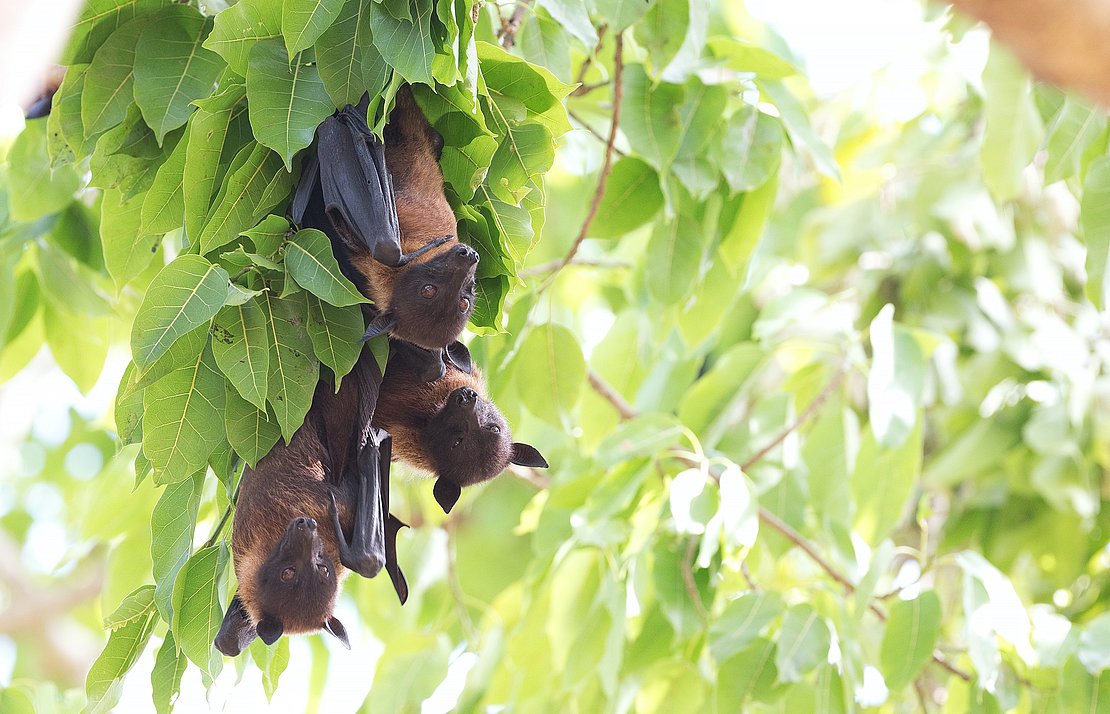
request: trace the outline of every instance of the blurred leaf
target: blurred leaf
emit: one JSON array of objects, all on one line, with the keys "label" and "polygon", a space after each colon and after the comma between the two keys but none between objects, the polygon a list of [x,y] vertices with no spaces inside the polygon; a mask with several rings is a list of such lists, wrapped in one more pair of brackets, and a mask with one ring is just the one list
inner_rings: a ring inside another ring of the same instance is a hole
[{"label": "blurred leaf", "polygon": [[587,50],[592,49],[598,42],[598,34],[590,19],[584,0],[542,0],[537,4],[546,10],[558,24],[564,27],[573,35],[580,40]]},{"label": "blurred leaf", "polygon": [[743,712],[742,704],[747,700],[768,701],[781,687],[776,666],[777,650],[775,643],[759,637],[745,649],[720,664],[718,668],[718,686],[717,693],[718,711],[723,712]]},{"label": "blurred leaf", "polygon": [[268,701],[272,701],[273,696],[277,688],[280,677],[288,667],[289,661],[289,638],[283,636],[274,645],[268,646],[260,639],[256,639],[249,648],[252,658],[262,672],[262,684]]},{"label": "blurred leaf", "polygon": [[877,543],[903,520],[907,501],[911,496],[920,474],[922,455],[922,426],[918,424],[903,443],[897,449],[887,449],[879,445],[871,432],[867,431],[863,436],[851,482],[851,486],[857,510],[855,528],[869,543]]},{"label": "blurred leaf", "polygon": [[72,379],[82,393],[87,394],[97,382],[108,354],[111,324],[107,317],[78,317],[58,310],[49,303],[43,306],[43,323],[46,340],[55,361],[66,375]]},{"label": "blurred leaf", "polygon": [[534,414],[557,426],[561,425],[576,403],[586,376],[586,366],[577,341],[571,331],[560,325],[548,323],[532,329],[524,339],[514,361],[516,378],[523,403]]},{"label": "blurred leaf", "polygon": [[416,710],[424,699],[430,696],[447,674],[448,660],[448,647],[442,635],[414,632],[402,639],[392,639],[379,661],[374,677],[374,683],[360,712]]},{"label": "blurred leaf", "polygon": [[594,0],[593,5],[595,10],[607,23],[613,32],[622,32],[640,19],[652,4],[652,0]]},{"label": "blurred leaf", "polygon": [[1110,613],[1103,613],[1086,624],[1080,634],[1077,657],[1090,674],[1097,675],[1110,667]]},{"label": "blurred leaf", "polygon": [[642,685],[636,693],[635,710],[637,714],[658,714],[686,712],[695,713],[705,711],[704,704],[708,689],[707,684],[695,666],[683,660],[670,659],[658,662],[649,670]]},{"label": "blurred leaf", "polygon": [[710,630],[710,648],[714,657],[722,663],[739,654],[758,638],[760,634],[783,610],[783,603],[780,597],[773,592],[761,591],[745,594],[727,604],[725,608],[715,620]]},{"label": "blurred leaf", "polygon": [[796,150],[808,156],[821,174],[836,180],[840,180],[840,169],[829,147],[816,134],[804,109],[799,101],[781,82],[773,81],[760,81],[759,86],[778,110],[784,127]]},{"label": "blurred leaf", "polygon": [[935,592],[928,590],[911,600],[896,600],[891,607],[882,642],[880,662],[886,685],[893,691],[899,690],[914,681],[923,668],[931,659],[940,630],[941,620],[940,602]]},{"label": "blurred leaf", "polygon": [[90,0],[84,4],[72,31],[67,48],[61,60],[64,64],[86,64],[92,61],[97,51],[116,30],[138,14],[169,4],[171,0]]},{"label": "blurred leaf", "polygon": [[690,20],[689,0],[656,0],[647,11],[642,21],[633,24],[633,33],[637,43],[646,49],[651,59],[656,74],[660,73],[676,55],[683,43]]},{"label": "blurred leaf", "polygon": [[1046,144],[1047,157],[1044,170],[1046,184],[1079,175],[1084,154],[1088,147],[1106,128],[1106,118],[1102,113],[1076,97],[1068,97],[1063,107],[1054,119],[1049,129]]},{"label": "blurred leaf", "polygon": [[591,238],[613,238],[622,236],[652,220],[663,205],[663,196],[657,174],[646,162],[634,157],[624,157],[613,165],[599,209],[590,229]]},{"label": "blurred leaf", "polygon": [[681,212],[670,220],[657,222],[648,244],[645,265],[645,278],[651,295],[665,306],[680,302],[689,296],[700,278],[704,248],[705,232],[695,219],[686,213]]},{"label": "blurred leaf", "polygon": [[1105,279],[1107,256],[1110,251],[1110,157],[1101,157],[1092,162],[1084,183],[1080,209],[1080,224],[1087,247],[1086,268],[1088,279],[1086,286],[1086,293],[1091,302],[1100,307],[1106,306],[1106,292]]},{"label": "blurred leaf", "polygon": [[750,191],[762,185],[778,170],[781,159],[783,140],[784,136],[782,126],[777,120],[752,107],[745,106],[732,117],[724,134],[722,146],[721,168],[733,192]]},{"label": "blurred leaf", "polygon": [[725,66],[734,71],[754,74],[763,80],[780,80],[798,73],[795,67],[769,49],[757,46],[746,41],[731,37],[718,36],[709,39],[708,46],[715,57],[725,60]]},{"label": "blurred leaf", "polygon": [[984,182],[996,200],[1002,202],[1016,198],[1021,188],[1022,171],[1032,160],[1041,143],[1042,133],[1041,123],[1030,97],[1030,82],[1027,72],[1009,50],[999,43],[991,43],[990,54],[982,78],[983,84],[985,125],[980,153]]},{"label": "blurred leaf", "polygon": [[188,5],[174,5],[161,11],[143,30],[135,49],[134,90],[135,100],[142,112],[144,119],[154,132],[160,147],[167,132],[183,125],[195,109],[192,102],[210,95],[224,66],[223,60],[216,54],[202,46],[212,23]]},{"label": "blurred leaf", "polygon": [[224,270],[195,255],[181,255],[161,270],[151,283],[136,316],[132,330],[131,345],[135,361],[140,370],[146,369],[171,347],[176,340],[186,333],[211,320],[223,305],[227,292],[228,275]]},{"label": "blurred leaf", "polygon": [[873,355],[867,388],[871,429],[880,445],[889,449],[896,449],[908,438],[916,423],[925,376],[925,359],[919,346],[910,333],[893,323],[894,306],[887,304],[870,324],[870,338]]},{"label": "blurred leaf", "polygon": [[784,615],[775,656],[775,664],[779,673],[779,680],[785,682],[800,681],[803,676],[827,660],[830,644],[830,633],[824,620],[810,605],[802,604],[788,608]]},{"label": "blurred leaf", "polygon": [[183,654],[203,671],[215,677],[222,658],[212,645],[223,617],[218,595],[223,572],[228,560],[226,544],[220,544],[200,549],[189,559],[178,575],[173,591],[173,607],[176,614],[172,630]]},{"label": "blurred leaf", "polygon": [[6,171],[9,208],[12,219],[30,222],[52,213],[56,213],[73,200],[75,192],[81,187],[82,182],[72,167],[64,166],[52,171],[47,151],[47,122],[42,120],[29,120],[24,129],[15,139],[8,152]]}]

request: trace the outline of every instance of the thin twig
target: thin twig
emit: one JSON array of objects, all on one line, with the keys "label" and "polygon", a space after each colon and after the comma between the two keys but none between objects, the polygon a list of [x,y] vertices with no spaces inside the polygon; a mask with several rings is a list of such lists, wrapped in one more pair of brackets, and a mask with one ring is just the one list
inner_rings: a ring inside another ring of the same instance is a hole
[{"label": "thin twig", "polygon": [[[573,119],[585,130],[592,136],[602,143],[608,143],[608,139],[600,134],[581,117],[573,111],[568,109],[568,115]],[[622,157],[626,155],[625,152],[614,146],[613,151]]]},{"label": "thin twig", "polygon": [[682,573],[685,586],[694,607],[703,623],[708,622],[708,614],[705,609],[694,581],[692,569],[693,559],[698,540],[697,536],[690,536],[682,564]]},{"label": "thin twig", "polygon": [[575,81],[576,84],[583,84],[586,74],[592,63],[595,56],[600,52],[605,34],[608,28],[608,25],[602,25],[597,29],[598,40],[592,52],[586,58],[581,66]]},{"label": "thin twig", "polygon": [[[584,258],[576,258],[569,265],[588,267],[623,269],[629,269],[633,266],[629,262],[602,259]],[[534,277],[546,274],[558,269],[562,266],[562,259],[560,258],[521,271],[518,275],[522,278]]]},{"label": "thin twig", "polygon": [[589,383],[599,395],[611,404],[618,413],[622,421],[629,420],[636,417],[636,412],[615,389],[602,380],[593,370],[588,370],[587,376]]},{"label": "thin twig", "polygon": [[531,5],[533,0],[518,0],[513,13],[508,21],[502,28],[499,34],[501,40],[501,44],[504,49],[508,49],[513,46],[515,39],[515,35],[519,28],[522,22],[524,17]]},{"label": "thin twig", "polygon": [[771,451],[780,444],[792,433],[813,416],[839,385],[845,376],[846,369],[842,366],[837,371],[829,382],[803,412],[773,440],[743,464],[741,470],[746,472],[759,462]]},{"label": "thin twig", "polygon": [[242,482],[243,471],[247,465],[244,462],[233,494],[220,520],[217,524],[209,539],[204,544],[204,548],[212,547],[216,542],[230,517],[232,511],[238,499]]},{"label": "thin twig", "polygon": [[617,33],[615,37],[614,64],[614,90],[612,123],[606,145],[605,155],[598,184],[589,211],[573,244],[561,263],[560,269],[570,263],[585,238],[596,215],[603,197],[611,168],[615,141],[619,123],[622,94],[622,81],[623,61],[622,57],[623,45],[621,33]]},{"label": "thin twig", "polygon": [[573,90],[570,95],[572,97],[580,97],[588,94],[597,89],[610,85],[609,79],[589,84],[582,84]]}]

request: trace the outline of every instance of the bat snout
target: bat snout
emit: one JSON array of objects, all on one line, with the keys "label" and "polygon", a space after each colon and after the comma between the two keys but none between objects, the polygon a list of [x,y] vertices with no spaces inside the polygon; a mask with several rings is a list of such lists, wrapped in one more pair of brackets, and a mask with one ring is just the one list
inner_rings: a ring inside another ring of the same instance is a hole
[{"label": "bat snout", "polygon": [[459,406],[467,406],[473,404],[477,398],[477,393],[472,389],[468,387],[462,387],[454,391],[454,399]]},{"label": "bat snout", "polygon": [[317,524],[316,520],[310,517],[301,516],[294,520],[293,525],[298,529],[311,531],[315,531],[317,528]]},{"label": "bat snout", "polygon": [[465,244],[460,244],[452,249],[452,253],[457,259],[466,264],[475,265],[479,262],[479,256],[476,250]]}]

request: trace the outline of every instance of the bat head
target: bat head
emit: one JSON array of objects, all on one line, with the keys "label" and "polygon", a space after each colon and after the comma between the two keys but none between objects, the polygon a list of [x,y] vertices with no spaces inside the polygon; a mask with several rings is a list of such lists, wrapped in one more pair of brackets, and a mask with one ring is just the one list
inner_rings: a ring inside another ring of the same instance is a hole
[{"label": "bat head", "polygon": [[491,479],[500,473],[511,463],[536,467],[548,467],[547,462],[535,448],[527,444],[512,441],[508,426],[503,416],[493,403],[481,397],[471,387],[459,387],[451,392],[444,407],[431,418],[425,431],[429,455],[439,476],[434,489],[436,500],[445,512],[450,512],[461,492],[461,488]]},{"label": "bat head", "polygon": [[438,252],[430,258],[407,266],[399,271],[385,318],[392,324],[389,330],[395,337],[429,349],[442,348],[455,340],[466,325],[474,309],[475,293],[475,273],[479,254],[468,245],[451,241],[446,249]]},{"label": "bat head", "polygon": [[282,538],[258,571],[254,588],[259,618],[255,625],[258,636],[269,645],[282,635],[313,631],[323,629],[334,635],[349,648],[345,627],[332,615],[338,591],[338,582],[334,564],[328,555],[314,519],[302,516],[291,520]]}]

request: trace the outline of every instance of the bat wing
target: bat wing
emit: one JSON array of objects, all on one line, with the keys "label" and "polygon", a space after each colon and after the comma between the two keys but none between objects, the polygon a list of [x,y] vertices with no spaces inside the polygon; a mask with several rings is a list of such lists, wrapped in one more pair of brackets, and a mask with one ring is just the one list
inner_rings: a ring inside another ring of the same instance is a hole
[{"label": "bat wing", "polygon": [[236,595],[229,604],[219,631],[214,641],[215,648],[225,655],[234,657],[240,654],[257,636],[256,628],[252,625],[240,598]]}]

